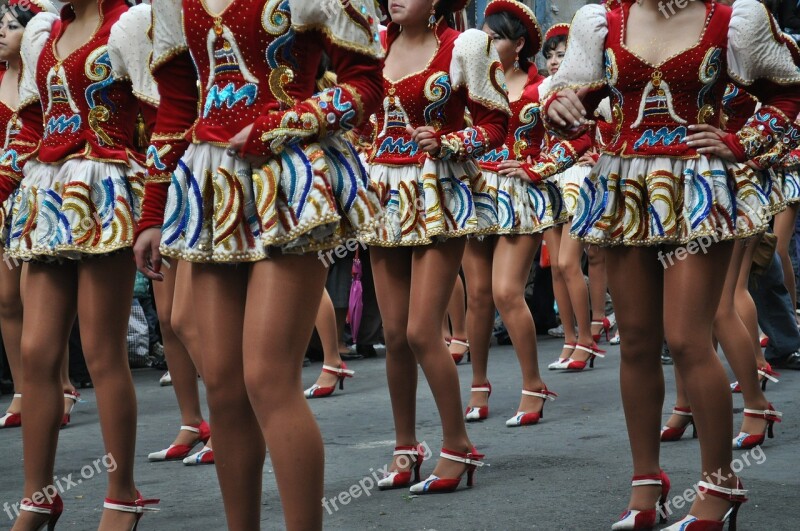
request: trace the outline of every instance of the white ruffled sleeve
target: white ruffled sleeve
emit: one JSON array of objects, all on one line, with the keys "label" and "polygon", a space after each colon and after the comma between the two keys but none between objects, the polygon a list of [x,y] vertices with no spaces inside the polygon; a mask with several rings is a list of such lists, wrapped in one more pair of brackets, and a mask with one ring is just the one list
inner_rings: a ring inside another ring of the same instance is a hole
[{"label": "white ruffled sleeve", "polygon": [[158,105],[159,97],[156,83],[150,71],[149,62],[153,49],[152,42],[149,36],[152,20],[150,6],[142,4],[134,7],[124,13],[111,29],[108,45],[109,56],[112,66],[113,77],[117,80],[130,80],[133,92],[137,98],[152,105]]},{"label": "white ruffled sleeve", "polygon": [[728,33],[728,48],[727,53],[728,73],[733,80],[742,85],[748,86],[761,79],[780,84],[791,84],[800,83],[800,70],[793,60],[791,52],[781,38],[780,30],[765,6],[756,0],[736,0],[733,6]]},{"label": "white ruffled sleeve", "polygon": [[[334,45],[372,57],[383,57],[383,49],[381,45],[379,31],[379,17],[376,11],[375,2],[370,0],[355,2],[351,0],[289,0],[292,24],[296,32],[316,30],[325,35]],[[280,25],[280,21],[265,19],[265,23]]]},{"label": "white ruffled sleeve", "polygon": [[153,52],[150,68],[154,70],[173,57],[187,50],[188,46],[184,31],[182,14],[183,4],[182,0],[156,0],[152,6]]},{"label": "white ruffled sleeve", "polygon": [[608,31],[605,7],[598,4],[590,4],[579,9],[575,15],[570,28],[566,53],[557,73],[552,78],[548,93],[557,92],[566,88],[599,88],[606,84],[605,77],[604,50]]},{"label": "white ruffled sleeve", "polygon": [[36,78],[36,70],[38,62],[51,31],[53,24],[58,18],[55,14],[43,12],[35,16],[27,25],[24,32],[21,46],[22,76],[19,91],[19,109],[35,101],[40,100]]},{"label": "white ruffled sleeve", "polygon": [[474,29],[469,29],[460,35],[455,41],[450,70],[453,91],[464,86],[467,90],[469,99],[489,109],[496,109],[510,115],[510,111],[505,86],[505,80],[498,54],[489,37],[485,32]]}]

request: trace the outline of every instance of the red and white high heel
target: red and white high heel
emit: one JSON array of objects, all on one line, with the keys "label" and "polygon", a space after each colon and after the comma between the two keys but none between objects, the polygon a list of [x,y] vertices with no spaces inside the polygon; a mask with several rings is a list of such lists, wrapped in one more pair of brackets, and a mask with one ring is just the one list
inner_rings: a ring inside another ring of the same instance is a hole
[{"label": "red and white high heel", "polygon": [[[489,409],[488,405],[485,406],[475,407],[469,406],[466,408],[465,415],[465,421],[472,422],[488,419]],[[490,383],[488,381],[481,386],[475,387],[471,387],[471,393],[480,392],[484,392],[488,394],[487,399],[491,396],[492,388]]]},{"label": "red and white high heel", "polygon": [[[354,371],[347,369],[346,365],[343,361],[340,368],[327,365],[323,365],[322,372],[335,375],[338,379],[337,382],[340,390],[343,390],[343,387],[345,378],[352,378],[354,375]],[[304,391],[304,396],[307,398],[320,398],[327,397],[333,394],[336,388],[336,384],[328,387],[323,387],[315,384]]]},{"label": "red and white high heel", "polygon": [[63,428],[69,425],[71,418],[71,414],[74,408],[79,400],[80,394],[76,391],[64,391],[64,398],[72,401],[67,411],[63,416],[61,426]]},{"label": "red and white high heel", "polygon": [[661,486],[661,494],[653,509],[641,510],[629,509],[621,515],[620,520],[613,524],[611,529],[615,531],[620,530],[640,530],[653,529],[657,522],[663,523],[667,521],[664,509],[670,488],[670,479],[662,469],[658,475],[647,475],[633,476],[631,483],[631,487],[648,486]]},{"label": "red and white high heel", "polygon": [[697,438],[696,426],[694,424],[693,415],[690,408],[682,408],[675,406],[671,414],[689,418],[689,422],[682,427],[672,427],[665,425],[661,428],[661,435],[660,437],[662,442],[672,442],[680,440],[685,432],[689,425],[691,425],[693,429],[693,433],[692,438]]},{"label": "red and white high heel", "polygon": [[604,316],[602,320],[591,320],[591,327],[597,326],[601,326],[600,332],[596,334],[592,334],[594,342],[599,342],[604,333],[607,341],[609,341],[610,332],[611,326],[610,320]]},{"label": "red and white high heel", "polygon": [[44,529],[48,531],[53,531],[64,510],[63,502],[60,495],[56,494],[51,503],[37,503],[30,500],[24,500],[20,505],[20,510],[33,513],[49,516],[49,519],[41,524],[36,531],[40,531]]},{"label": "red and white high heel", "polygon": [[[9,428],[20,427],[22,422],[21,417],[21,413],[12,413],[6,412],[0,419],[0,429],[5,428]],[[22,397],[22,395],[16,392],[13,396],[14,399],[18,399]]]},{"label": "red and white high heel", "polygon": [[[561,357],[548,365],[548,370],[562,370],[566,369],[570,361],[570,357],[562,358]],[[562,356],[565,350],[569,350],[574,351],[576,347],[576,343],[565,343],[562,349]]]},{"label": "red and white high heel", "polygon": [[[777,377],[781,375],[774,371],[768,362],[766,365],[757,369],[762,391],[766,390],[766,388],[768,381],[772,381],[774,383],[778,383],[779,381]],[[732,393],[741,393],[741,388],[738,381],[731,384],[731,389]]]},{"label": "red and white high heel", "polygon": [[733,504],[724,516],[722,520],[718,521],[712,520],[701,520],[689,514],[684,518],[671,526],[661,531],[722,531],[727,521],[729,531],[735,531],[738,511],[742,503],[747,501],[747,491],[743,489],[741,481],[737,477],[737,487],[733,489],[723,487],[705,482],[699,482],[697,488],[698,496],[703,496],[706,494],[727,500]]},{"label": "red and white high heel", "polygon": [[442,448],[439,457],[465,464],[467,468],[456,478],[441,478],[432,474],[425,480],[410,487],[410,492],[414,494],[447,493],[455,491],[459,485],[464,472],[467,472],[467,486],[471,488],[474,484],[474,475],[476,468],[485,465],[481,460],[486,456],[478,453],[474,447],[472,452],[466,453],[459,452]]},{"label": "red and white high heel", "polygon": [[409,456],[409,463],[413,466],[407,471],[395,471],[391,472],[377,482],[380,490],[386,490],[405,487],[412,483],[412,476],[415,483],[420,482],[420,469],[424,459],[425,449],[420,445],[415,446],[398,446],[394,448],[393,456],[398,456],[400,455]]},{"label": "red and white high heel", "polygon": [[466,350],[462,353],[458,353],[450,352],[453,359],[456,364],[460,364],[464,357],[466,356],[469,362],[471,360],[470,347],[468,339],[464,338],[460,338],[452,337],[449,342],[448,347],[455,345],[466,347]]},{"label": "red and white high heel", "polygon": [[198,426],[185,425],[181,426],[179,430],[188,431],[196,434],[197,438],[192,444],[188,445],[183,444],[177,445],[171,445],[166,449],[156,452],[150,453],[147,458],[151,461],[164,461],[183,460],[190,454],[195,446],[201,443],[205,444],[211,438],[211,431],[207,421],[202,421]]},{"label": "red and white high heel", "polygon": [[204,446],[200,451],[190,455],[183,459],[183,464],[191,466],[202,465],[215,464],[213,449],[206,446]]},{"label": "red and white high heel", "polygon": [[741,432],[733,439],[732,444],[733,449],[737,449],[744,450],[753,448],[764,443],[767,437],[774,438],[773,428],[774,422],[781,422],[782,413],[774,409],[774,407],[770,402],[769,409],[765,410],[744,409],[744,416],[754,418],[758,418],[766,420],[767,424],[763,432],[759,434],[752,434]]},{"label": "red and white high heel", "polygon": [[577,350],[581,350],[590,354],[588,360],[575,360],[570,358],[566,366],[563,370],[577,372],[585,370],[587,367],[592,368],[594,367],[594,361],[596,357],[605,358],[605,351],[598,348],[596,344],[586,345],[576,344],[575,349]]},{"label": "red and white high heel", "polygon": [[123,512],[136,513],[136,519],[131,531],[136,531],[139,522],[145,511],[158,512],[160,509],[148,507],[148,505],[158,504],[161,500],[157,499],[144,499],[137,490],[137,499],[130,502],[122,501],[106,498],[103,505],[104,509],[114,510]]},{"label": "red and white high heel", "polygon": [[546,387],[539,391],[530,391],[523,389],[521,394],[528,396],[538,397],[543,399],[542,408],[536,412],[526,412],[518,411],[516,415],[506,421],[506,427],[516,427],[537,424],[543,417],[543,413],[544,405],[547,400],[554,400],[558,396],[556,393],[549,391]]}]

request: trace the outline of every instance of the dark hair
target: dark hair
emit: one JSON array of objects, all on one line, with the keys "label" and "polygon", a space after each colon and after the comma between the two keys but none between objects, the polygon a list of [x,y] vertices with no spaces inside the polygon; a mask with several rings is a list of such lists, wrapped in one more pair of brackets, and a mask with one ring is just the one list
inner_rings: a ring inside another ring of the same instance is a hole
[{"label": "dark hair", "polygon": [[514,42],[523,37],[524,41],[523,46],[519,53],[519,68],[527,73],[530,66],[530,57],[533,55],[532,50],[531,40],[526,28],[520,20],[509,13],[504,11],[492,14],[485,18],[484,23],[495,33],[501,37]]},{"label": "dark hair", "polygon": [[0,7],[0,17],[4,17],[6,14],[10,14],[21,26],[26,27],[35,15],[32,9],[24,9],[17,7],[10,7],[6,4],[5,4]]},{"label": "dark hair", "polygon": [[546,40],[542,49],[542,55],[546,58],[549,52],[556,50],[562,43],[566,45],[567,39],[567,35],[557,35]]}]

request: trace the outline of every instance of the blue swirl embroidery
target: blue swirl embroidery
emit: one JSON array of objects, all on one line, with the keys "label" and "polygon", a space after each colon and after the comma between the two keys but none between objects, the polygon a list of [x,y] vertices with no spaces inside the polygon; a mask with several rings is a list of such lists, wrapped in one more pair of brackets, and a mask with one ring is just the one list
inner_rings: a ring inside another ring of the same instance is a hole
[{"label": "blue swirl embroidery", "polygon": [[530,140],[531,133],[539,123],[539,119],[540,108],[538,104],[531,104],[524,107],[520,114],[520,121],[522,125],[515,131],[514,135],[515,141],[526,140]]},{"label": "blue swirl embroidery", "polygon": [[73,115],[68,118],[63,114],[57,117],[52,117],[48,119],[44,133],[45,138],[54,133],[62,134],[71,128],[71,133],[75,133],[79,131],[82,123],[81,115]]},{"label": "blue swirl embroidery", "polygon": [[377,158],[386,153],[399,154],[410,156],[416,156],[418,149],[418,145],[414,142],[410,140],[406,141],[404,138],[386,137],[382,142],[376,154]]},{"label": "blue swirl embroidery", "polygon": [[5,166],[10,167],[13,171],[18,172],[22,171],[18,165],[18,154],[16,150],[8,149],[3,155],[0,159],[0,166]]},{"label": "blue swirl embroidery", "polygon": [[[89,85],[84,93],[90,110],[100,105],[108,107],[111,112],[116,112],[116,107],[108,95],[108,89],[115,81],[112,75],[112,67],[108,51],[104,52],[88,64],[88,71],[92,74],[88,77],[96,82]],[[99,103],[96,99],[99,94]]]},{"label": "blue swirl embroidery", "polygon": [[503,161],[508,160],[510,155],[507,147],[503,146],[501,150],[494,149],[486,153],[479,157],[479,161],[483,163],[495,163]]},{"label": "blue swirl embroidery", "polygon": [[647,129],[635,143],[634,146],[634,151],[644,144],[651,147],[661,143],[665,146],[669,146],[676,142],[680,142],[687,134],[687,130],[685,126],[680,126],[672,130],[666,127],[661,127],[655,132],[651,129]]},{"label": "blue swirl embroidery", "polygon": [[721,48],[712,48],[707,51],[700,68],[699,79],[704,85],[698,93],[697,104],[698,110],[704,106],[707,94],[712,90],[718,79],[721,69]]},{"label": "blue swirl embroidery", "polygon": [[165,164],[161,161],[160,156],[157,149],[155,145],[150,145],[147,150],[147,166],[152,167],[159,171],[165,171],[167,168]]},{"label": "blue swirl embroidery", "polygon": [[220,109],[225,105],[228,109],[232,109],[238,102],[244,101],[246,106],[251,106],[255,103],[258,88],[256,84],[249,83],[238,89],[237,89],[233,83],[229,83],[221,89],[215,84],[211,88],[207,96],[202,118],[207,118],[213,109]]},{"label": "blue swirl embroidery", "polygon": [[[351,130],[355,125],[352,121],[356,116],[356,112],[351,101],[342,101],[344,92],[339,86],[326,90],[318,95],[319,106],[323,111],[327,113],[326,120],[329,125],[337,123],[337,113],[339,114],[338,118],[339,128],[345,131]],[[332,106],[333,110],[328,109]]]},{"label": "blue swirl embroidery", "polygon": [[431,103],[426,106],[424,110],[424,118],[426,124],[431,124],[435,121],[444,121],[444,115],[443,108],[447,103],[452,93],[452,88],[449,79],[449,74],[442,72],[438,72],[426,81],[424,92],[426,97]]}]

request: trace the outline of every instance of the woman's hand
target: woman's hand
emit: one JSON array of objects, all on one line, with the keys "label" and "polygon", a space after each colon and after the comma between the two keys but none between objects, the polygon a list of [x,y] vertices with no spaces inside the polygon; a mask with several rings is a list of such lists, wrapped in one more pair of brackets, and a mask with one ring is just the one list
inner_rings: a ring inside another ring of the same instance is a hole
[{"label": "woman's hand", "polygon": [[695,149],[699,154],[703,154],[708,156],[712,155],[730,162],[737,162],[734,154],[726,144],[722,140],[727,134],[726,132],[707,124],[697,124],[695,125],[690,125],[689,130],[694,133],[684,138],[683,142]]},{"label": "woman's hand", "polygon": [[569,88],[558,92],[555,97],[549,105],[547,110],[548,118],[555,124],[566,129],[572,129],[577,128],[586,123],[585,117],[586,111],[578,94]]},{"label": "woman's hand", "polygon": [[522,167],[522,162],[513,159],[503,161],[499,164],[498,171],[499,174],[507,177],[513,177],[525,180],[530,180],[529,177]]},{"label": "woman's hand", "polygon": [[597,162],[595,158],[593,153],[586,152],[579,159],[577,164],[580,166],[586,166],[593,167]]},{"label": "woman's hand", "polygon": [[164,277],[161,272],[162,260],[159,249],[161,236],[161,228],[149,228],[140,233],[133,248],[134,255],[137,269],[149,279],[157,281],[162,281]]},{"label": "woman's hand", "polygon": [[252,124],[247,126],[229,140],[230,145],[227,151],[229,155],[243,159],[255,167],[259,167],[263,165],[267,162],[268,158],[243,154],[243,150],[247,144],[252,132],[254,125]]},{"label": "woman's hand", "polygon": [[440,148],[440,144],[437,132],[433,127],[425,126],[414,129],[409,124],[406,127],[407,132],[411,135],[412,139],[419,147],[423,151],[427,153],[431,156],[436,156],[438,153]]}]

